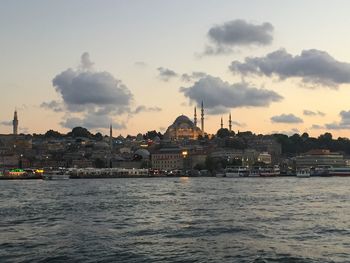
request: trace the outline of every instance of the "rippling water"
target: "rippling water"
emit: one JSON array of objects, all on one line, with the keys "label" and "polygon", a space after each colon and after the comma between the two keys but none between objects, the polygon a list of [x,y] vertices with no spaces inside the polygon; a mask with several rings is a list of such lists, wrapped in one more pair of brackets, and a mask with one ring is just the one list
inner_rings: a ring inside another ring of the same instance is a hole
[{"label": "rippling water", "polygon": [[43,181],[39,180],[27,181],[0,181],[0,262],[260,262],[350,262],[350,178],[332,178],[167,178]]}]

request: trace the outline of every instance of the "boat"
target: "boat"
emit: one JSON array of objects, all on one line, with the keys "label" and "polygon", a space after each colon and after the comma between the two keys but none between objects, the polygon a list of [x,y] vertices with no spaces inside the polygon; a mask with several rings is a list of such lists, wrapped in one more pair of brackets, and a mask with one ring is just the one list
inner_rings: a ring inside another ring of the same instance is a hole
[{"label": "boat", "polygon": [[296,173],[296,176],[299,178],[309,178],[310,176],[310,169],[306,168],[302,168],[304,169],[298,169]]},{"label": "boat", "polygon": [[331,166],[323,165],[322,166],[312,167],[310,169],[310,176],[320,176],[322,177],[331,176],[329,172],[330,168],[332,168]]},{"label": "boat", "polygon": [[224,172],[226,177],[231,177],[229,178],[238,177],[244,177],[248,176],[249,172],[246,167],[227,167]]},{"label": "boat", "polygon": [[332,167],[328,169],[329,176],[350,176],[350,167]]},{"label": "boat", "polygon": [[279,166],[276,165],[272,167],[268,167],[262,168],[260,170],[260,176],[263,177],[270,177],[279,176],[280,174],[280,170]]},{"label": "boat", "polygon": [[42,175],[42,179],[45,180],[66,180],[70,178],[70,175],[64,172],[66,171],[62,170],[53,170],[51,171],[45,171]]},{"label": "boat", "polygon": [[249,172],[248,177],[260,177],[260,167],[255,168],[253,167]]},{"label": "boat", "polygon": [[224,171],[217,171],[215,174],[216,177],[225,177],[226,176]]}]

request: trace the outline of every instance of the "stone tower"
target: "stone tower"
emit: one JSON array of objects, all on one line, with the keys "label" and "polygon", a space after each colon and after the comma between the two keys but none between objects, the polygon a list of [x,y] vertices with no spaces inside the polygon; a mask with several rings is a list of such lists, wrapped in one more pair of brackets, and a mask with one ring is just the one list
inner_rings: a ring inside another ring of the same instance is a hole
[{"label": "stone tower", "polygon": [[194,107],[194,126],[197,127],[197,118],[196,107]]},{"label": "stone tower", "polygon": [[13,135],[17,135],[18,133],[18,120],[17,111],[16,109],[14,113],[13,126]]},{"label": "stone tower", "polygon": [[229,130],[231,133],[232,129],[232,125],[231,112],[229,115]]},{"label": "stone tower", "polygon": [[202,100],[201,107],[201,129],[204,136],[204,109],[203,102]]},{"label": "stone tower", "polygon": [[110,149],[112,152],[113,148],[113,133],[112,124],[110,124],[110,139],[109,137],[110,141]]}]

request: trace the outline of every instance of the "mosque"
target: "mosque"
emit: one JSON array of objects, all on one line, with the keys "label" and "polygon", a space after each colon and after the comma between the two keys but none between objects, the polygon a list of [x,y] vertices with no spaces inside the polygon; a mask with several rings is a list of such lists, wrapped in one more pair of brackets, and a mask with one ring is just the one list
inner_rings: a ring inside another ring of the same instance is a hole
[{"label": "mosque", "polygon": [[[194,140],[198,139],[199,136],[203,136],[205,135],[204,126],[204,112],[203,101],[201,104],[201,128],[197,127],[197,117],[196,106],[194,109],[194,117],[193,121],[188,117],[184,115],[181,115],[176,118],[172,125],[169,126],[166,131],[164,135],[165,138],[172,140],[184,140],[182,139]],[[230,113],[229,120],[229,128],[231,132],[232,126],[231,115]],[[221,128],[223,128],[223,122],[221,118]]]}]

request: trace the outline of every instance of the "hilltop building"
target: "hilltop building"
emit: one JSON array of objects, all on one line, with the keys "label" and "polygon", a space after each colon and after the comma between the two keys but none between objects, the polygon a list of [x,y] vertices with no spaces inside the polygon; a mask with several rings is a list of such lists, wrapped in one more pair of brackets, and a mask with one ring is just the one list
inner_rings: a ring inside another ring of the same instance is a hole
[{"label": "hilltop building", "polygon": [[204,114],[203,103],[202,101],[201,116],[201,125],[202,129],[200,129],[197,125],[197,117],[196,108],[194,108],[194,122],[191,121],[187,116],[183,115],[178,116],[175,120],[172,125],[169,126],[165,134],[164,135],[165,138],[172,140],[177,140],[190,139],[194,140],[198,138],[200,136],[204,136]]},{"label": "hilltop building", "polygon": [[296,157],[296,165],[298,168],[305,167],[315,167],[324,166],[341,167],[345,166],[345,161],[344,157],[341,153],[337,152],[330,152],[330,150],[326,149],[322,149],[318,150],[312,150],[302,155]]}]

